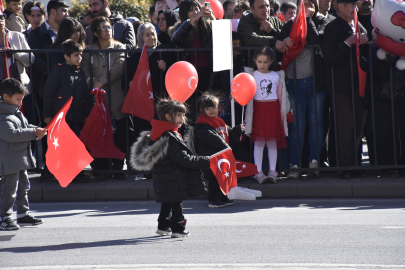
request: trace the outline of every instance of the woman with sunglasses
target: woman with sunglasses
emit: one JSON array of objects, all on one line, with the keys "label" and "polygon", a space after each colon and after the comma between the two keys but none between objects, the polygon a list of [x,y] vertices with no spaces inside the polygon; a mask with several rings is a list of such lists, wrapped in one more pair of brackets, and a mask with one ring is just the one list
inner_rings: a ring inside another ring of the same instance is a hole
[{"label": "woman with sunglasses", "polygon": [[[80,44],[84,49],[85,45],[84,42],[86,35],[84,29],[80,22],[73,18],[69,17],[63,19],[59,27],[58,33],[55,41],[51,47],[51,49],[60,50],[62,49],[61,45],[65,40],[71,39],[75,41]],[[50,65],[51,69],[55,64],[66,62],[65,61],[62,51],[57,53],[52,53],[50,59]]]},{"label": "woman with sunglasses", "polygon": [[[108,64],[108,55],[104,52],[94,52],[91,54],[93,58],[93,63],[90,67],[90,53],[93,50],[125,50],[126,46],[119,42],[113,39],[111,21],[105,17],[101,16],[96,18],[91,22],[90,29],[93,35],[92,45],[87,46],[83,54],[82,67],[85,72],[88,84],[90,88],[99,88],[106,91],[105,98],[111,109],[110,112],[113,117],[113,126],[115,122],[116,129],[114,133],[114,142],[117,148],[126,154],[126,114],[121,112],[124,100],[124,93],[121,86],[121,79],[124,74],[124,70],[125,52],[113,52],[109,53],[109,67]],[[109,159],[96,159],[95,164],[92,164],[93,169],[109,169]],[[112,159],[113,164],[112,167],[115,170],[122,170],[124,164],[124,160]],[[119,180],[125,180],[127,176],[123,173],[114,174],[114,179]],[[90,68],[92,69],[93,80],[90,86]],[[110,79],[110,85],[108,85],[108,75]]]}]

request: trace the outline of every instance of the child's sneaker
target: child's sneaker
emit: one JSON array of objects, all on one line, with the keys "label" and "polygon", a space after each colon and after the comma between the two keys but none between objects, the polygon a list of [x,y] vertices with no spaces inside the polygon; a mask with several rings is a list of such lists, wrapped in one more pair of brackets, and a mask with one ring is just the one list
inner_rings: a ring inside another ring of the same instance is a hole
[{"label": "child's sneaker", "polygon": [[226,206],[226,203],[221,200],[218,198],[214,201],[210,201],[208,207],[211,208],[221,208]]},{"label": "child's sneaker", "polygon": [[43,220],[39,219],[36,218],[28,214],[28,215],[25,216],[21,218],[17,218],[17,223],[21,226],[31,226],[38,225],[43,223]]},{"label": "child's sneaker", "polygon": [[176,233],[172,233],[171,237],[174,238],[182,238],[187,237],[191,234],[187,231],[185,230],[182,232]]},{"label": "child's sneaker", "polygon": [[[309,168],[319,168],[318,162],[317,162],[314,158],[310,164],[309,163]],[[312,171],[310,172],[316,174],[314,175],[319,175],[319,171]]]},{"label": "child's sneaker", "polygon": [[255,178],[259,183],[260,184],[264,183],[267,179],[267,177],[261,170],[258,175],[257,173],[255,176]]},{"label": "child's sneaker", "polygon": [[[289,172],[287,176],[287,177],[292,179],[296,179],[300,176],[300,172],[296,171],[297,172]],[[298,169],[298,166],[296,165],[294,165],[289,168],[291,169]]]},{"label": "child's sneaker", "polygon": [[162,236],[166,236],[171,234],[171,232],[172,232],[170,228],[166,229],[163,230],[159,229],[155,232],[158,234]]},{"label": "child's sneaker", "polygon": [[10,218],[5,219],[1,221],[0,222],[0,230],[17,230],[21,227],[18,225],[9,217]]},{"label": "child's sneaker", "polygon": [[220,196],[220,200],[225,203],[226,206],[230,206],[234,204],[234,200],[230,200],[227,196],[228,195],[223,195],[222,193]]},{"label": "child's sneaker", "polygon": [[268,175],[268,179],[274,184],[276,183],[278,174],[276,171],[269,171]]}]

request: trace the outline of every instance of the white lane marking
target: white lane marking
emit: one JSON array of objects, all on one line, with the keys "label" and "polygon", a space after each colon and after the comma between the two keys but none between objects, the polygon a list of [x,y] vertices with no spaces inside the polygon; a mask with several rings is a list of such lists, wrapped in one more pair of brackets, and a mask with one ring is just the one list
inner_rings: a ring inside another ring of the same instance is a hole
[{"label": "white lane marking", "polygon": [[384,226],[386,227],[381,227],[384,229],[405,229],[405,226]]}]

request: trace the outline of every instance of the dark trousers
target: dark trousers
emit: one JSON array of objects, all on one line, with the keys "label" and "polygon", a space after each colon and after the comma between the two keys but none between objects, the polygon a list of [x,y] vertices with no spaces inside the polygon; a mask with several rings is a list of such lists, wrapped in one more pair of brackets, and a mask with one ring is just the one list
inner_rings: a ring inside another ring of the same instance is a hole
[{"label": "dark trousers", "polygon": [[209,193],[208,196],[208,200],[209,202],[213,202],[217,200],[221,194],[222,193],[219,186],[218,182],[216,178],[208,178],[208,189]]},{"label": "dark trousers", "polygon": [[[338,144],[337,148],[338,152],[338,162],[339,166],[355,166],[356,162],[357,152],[359,148],[358,138],[361,136],[362,121],[363,115],[363,99],[359,95],[358,90],[354,90],[355,92],[353,101],[351,93],[335,93],[336,117],[336,128],[338,139]],[[353,104],[355,109],[353,116]],[[334,105],[333,100],[331,100],[332,106]],[[330,95],[331,99],[332,95]]]},{"label": "dark trousers", "polygon": [[158,229],[162,230],[166,230],[170,228],[171,228],[173,234],[174,233],[179,233],[184,231],[186,229],[185,228],[182,203],[162,203],[161,206],[161,210],[158,219]]}]

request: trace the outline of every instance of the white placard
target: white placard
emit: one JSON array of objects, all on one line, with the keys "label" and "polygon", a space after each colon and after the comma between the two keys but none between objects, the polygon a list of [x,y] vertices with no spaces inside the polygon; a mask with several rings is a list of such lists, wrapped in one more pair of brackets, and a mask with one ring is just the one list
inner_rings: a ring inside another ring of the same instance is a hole
[{"label": "white placard", "polygon": [[216,20],[212,21],[213,48],[213,71],[216,72],[216,71],[229,70],[233,68],[232,45],[232,21],[228,19],[221,20]]}]

